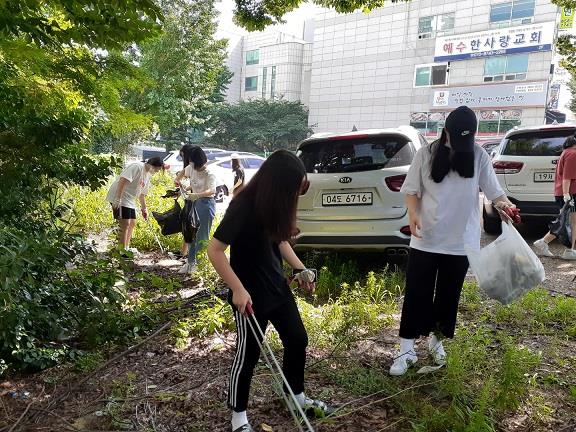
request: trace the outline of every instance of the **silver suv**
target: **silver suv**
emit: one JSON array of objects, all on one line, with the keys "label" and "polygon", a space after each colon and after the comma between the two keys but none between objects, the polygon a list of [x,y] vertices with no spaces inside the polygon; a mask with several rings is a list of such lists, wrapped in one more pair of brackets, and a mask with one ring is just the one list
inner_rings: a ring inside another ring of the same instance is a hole
[{"label": "silver suv", "polygon": [[[500,144],[494,152],[492,162],[501,186],[510,200],[519,208],[523,220],[548,220],[558,214],[558,209],[554,199],[554,182],[556,165],[562,151],[566,138],[576,132],[576,125],[565,124],[513,129],[507,133]],[[485,232],[492,234],[500,234],[500,220],[490,201],[484,199],[483,224]]]},{"label": "silver suv", "polygon": [[404,197],[400,190],[416,151],[426,142],[415,128],[403,126],[392,129],[369,130],[338,134],[317,134],[303,141],[298,147],[297,154],[305,165],[310,183],[309,191],[299,199],[297,221],[300,232],[296,240],[296,249],[386,250],[389,255],[407,255],[410,233]]}]

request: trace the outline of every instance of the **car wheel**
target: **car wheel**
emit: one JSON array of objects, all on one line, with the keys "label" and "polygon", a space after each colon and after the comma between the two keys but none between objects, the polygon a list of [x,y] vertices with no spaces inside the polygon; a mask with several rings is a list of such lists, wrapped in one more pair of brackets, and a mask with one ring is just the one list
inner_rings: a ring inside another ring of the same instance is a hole
[{"label": "car wheel", "polygon": [[486,210],[483,208],[483,227],[484,231],[488,234],[495,235],[500,235],[502,231],[501,226],[501,222],[500,218],[495,218],[487,214]]},{"label": "car wheel", "polygon": [[229,195],[228,188],[224,185],[220,185],[222,186],[217,186],[216,191],[215,197],[215,201],[218,203],[222,203],[223,202],[225,197]]}]

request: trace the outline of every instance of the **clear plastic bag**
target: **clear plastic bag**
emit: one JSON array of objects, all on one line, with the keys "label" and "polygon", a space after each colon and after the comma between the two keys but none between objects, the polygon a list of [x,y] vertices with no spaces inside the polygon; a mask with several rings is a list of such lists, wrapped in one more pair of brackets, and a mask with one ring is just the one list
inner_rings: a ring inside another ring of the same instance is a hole
[{"label": "clear plastic bag", "polygon": [[480,289],[489,297],[497,300],[504,304],[508,304],[542,282],[545,278],[545,271],[541,262],[512,224],[502,222],[502,234],[494,241],[479,251],[470,249],[466,249],[471,268],[476,277]]}]

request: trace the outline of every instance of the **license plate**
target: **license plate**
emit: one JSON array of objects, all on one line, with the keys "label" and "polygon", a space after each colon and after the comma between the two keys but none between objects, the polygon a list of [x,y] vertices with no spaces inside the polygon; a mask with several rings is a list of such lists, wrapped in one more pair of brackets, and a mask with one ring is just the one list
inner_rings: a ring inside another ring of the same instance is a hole
[{"label": "license plate", "polygon": [[555,174],[554,172],[535,172],[534,175],[534,182],[554,182],[554,178]]},{"label": "license plate", "polygon": [[322,194],[322,206],[339,206],[372,205],[373,201],[373,196],[372,192],[360,192],[356,193],[336,193]]}]

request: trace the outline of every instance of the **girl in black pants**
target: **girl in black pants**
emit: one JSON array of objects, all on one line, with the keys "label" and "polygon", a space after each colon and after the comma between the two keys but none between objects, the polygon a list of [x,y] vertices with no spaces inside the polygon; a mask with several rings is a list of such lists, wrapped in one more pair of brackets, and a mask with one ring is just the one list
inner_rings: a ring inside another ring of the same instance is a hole
[{"label": "girl in black pants", "polygon": [[[269,321],[276,328],[284,347],[283,371],[298,401],[306,413],[315,412],[314,408],[319,408],[328,414],[330,410],[323,402],[307,398],[304,393],[304,371],[308,338],[293,296],[283,272],[282,262],[283,258],[294,270],[305,270],[304,266],[287,242],[296,231],[295,222],[298,197],[306,193],[309,185],[303,163],[289,151],[279,150],[270,156],[240,194],[233,199],[208,248],[208,255],[215,269],[230,288],[229,301],[233,307],[237,330],[237,347],[229,384],[228,404],[232,410],[232,432],[253,432],[246,415],[251,378],[260,354],[259,345],[248,324],[247,309],[251,305],[258,323],[264,331]],[[300,287],[313,291],[314,284],[303,283]],[[229,263],[224,252],[229,244],[231,248]]]},{"label": "girl in black pants", "polygon": [[474,112],[467,107],[460,107],[449,114],[439,140],[420,149],[415,156],[401,191],[405,193],[412,236],[411,241],[404,302],[400,327],[400,349],[390,369],[390,375],[403,375],[417,360],[414,347],[415,339],[432,334],[428,344],[429,352],[437,364],[444,364],[446,355],[441,341],[442,337],[452,338],[454,334],[459,298],[468,267],[465,246],[480,249],[480,215],[478,193],[480,188],[497,207],[514,211],[515,207],[504,194],[495,175],[489,156],[483,149],[475,144],[477,121]]}]

